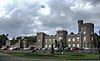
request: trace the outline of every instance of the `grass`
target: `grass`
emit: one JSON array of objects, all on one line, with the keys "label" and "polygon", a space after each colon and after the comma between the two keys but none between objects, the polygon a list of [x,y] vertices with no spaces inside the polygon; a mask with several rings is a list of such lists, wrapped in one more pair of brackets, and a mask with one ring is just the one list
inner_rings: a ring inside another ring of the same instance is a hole
[{"label": "grass", "polygon": [[42,54],[38,53],[29,53],[21,52],[17,51],[19,52],[16,51],[14,52],[9,52],[6,54],[12,54],[10,55],[21,57],[33,58],[37,58],[40,59],[38,58],[43,59],[59,59],[72,60],[78,60],[82,59],[86,60],[84,59],[88,60],[87,59],[91,60],[95,60],[99,58],[97,57],[100,55],[89,53],[85,54],[79,53],[72,52],[74,53],[70,52],[69,52],[62,54],[56,54],[50,55],[52,54],[48,54],[40,53]]},{"label": "grass", "polygon": [[36,58],[47,59],[45,58],[50,59],[48,58],[52,59],[50,58],[56,58],[56,56],[55,55],[45,54],[32,53],[28,53],[18,52],[10,52],[6,54],[10,54],[14,56],[23,57],[32,58]]},{"label": "grass", "polygon": [[69,59],[73,60],[78,60],[79,59],[88,60],[86,59],[91,60],[98,59],[98,55],[94,54],[85,54],[73,53],[67,53],[69,54],[64,55],[66,54],[62,55],[59,55],[60,59],[61,58],[69,60],[67,59],[71,60]]}]

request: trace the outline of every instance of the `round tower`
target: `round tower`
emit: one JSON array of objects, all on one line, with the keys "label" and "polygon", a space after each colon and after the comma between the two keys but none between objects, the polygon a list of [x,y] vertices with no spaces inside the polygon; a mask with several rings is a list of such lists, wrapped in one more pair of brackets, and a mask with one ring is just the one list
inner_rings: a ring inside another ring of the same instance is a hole
[{"label": "round tower", "polygon": [[100,35],[100,29],[99,31],[99,37]]},{"label": "round tower", "polygon": [[81,30],[81,28],[83,24],[83,20],[78,20],[78,32],[82,31]]},{"label": "round tower", "polygon": [[94,38],[93,36],[94,32],[94,24],[92,23],[84,23],[81,29],[81,32],[83,36],[83,47],[86,48],[93,48],[93,44]]}]

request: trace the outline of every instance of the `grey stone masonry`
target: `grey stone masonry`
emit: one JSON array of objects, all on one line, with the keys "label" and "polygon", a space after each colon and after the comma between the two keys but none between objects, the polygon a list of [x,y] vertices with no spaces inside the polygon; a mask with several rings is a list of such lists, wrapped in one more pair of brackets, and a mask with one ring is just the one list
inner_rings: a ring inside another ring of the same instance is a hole
[{"label": "grey stone masonry", "polygon": [[46,33],[41,32],[37,33],[37,40],[36,45],[38,49],[47,48],[51,47],[52,43],[54,48],[58,47],[59,48],[63,48],[67,47],[71,48],[75,47],[80,48],[84,48],[84,49],[88,48],[92,48],[95,46],[93,45],[94,39],[93,35],[94,33],[94,24],[92,23],[84,23],[83,20],[78,20],[78,32],[79,33],[75,34],[72,32],[71,34],[67,34],[69,33],[65,30],[57,30],[56,35],[52,35],[52,36],[44,34]]}]

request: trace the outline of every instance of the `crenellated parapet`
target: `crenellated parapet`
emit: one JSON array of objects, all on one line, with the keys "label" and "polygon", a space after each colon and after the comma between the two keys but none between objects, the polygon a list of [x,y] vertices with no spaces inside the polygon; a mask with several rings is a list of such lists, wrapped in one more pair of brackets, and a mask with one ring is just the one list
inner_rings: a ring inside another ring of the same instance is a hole
[{"label": "crenellated parapet", "polygon": [[39,49],[43,48],[44,46],[44,37],[47,35],[43,32],[39,32],[38,34],[37,32],[37,38],[36,45],[37,43],[36,47]]},{"label": "crenellated parapet", "polygon": [[67,35],[69,33],[65,30],[59,30],[56,32],[58,37],[59,36]]},{"label": "crenellated parapet", "polygon": [[47,35],[43,32],[41,32],[37,33],[37,48],[41,49],[42,48],[47,48],[48,46],[48,48],[52,46],[50,45],[54,45],[54,47],[61,48],[67,47],[71,48],[75,47],[82,48],[86,49],[84,48],[93,48],[94,34],[94,24],[92,23],[84,23],[83,20],[78,20],[78,33],[76,34],[75,35],[72,31],[68,36],[68,32],[65,30],[57,30],[55,35]]},{"label": "crenellated parapet", "polygon": [[78,32],[82,31],[81,30],[81,28],[83,24],[83,20],[78,20]]},{"label": "crenellated parapet", "polygon": [[93,48],[93,42],[92,44],[94,37],[93,39],[94,29],[94,24],[92,23],[83,23],[82,19],[81,21],[80,19],[78,22],[78,27],[79,31],[78,31],[80,35],[80,38],[82,39],[80,39],[83,46],[83,48]]},{"label": "crenellated parapet", "polygon": [[85,23],[84,22],[83,27],[89,27],[94,28],[94,24],[92,23]]}]

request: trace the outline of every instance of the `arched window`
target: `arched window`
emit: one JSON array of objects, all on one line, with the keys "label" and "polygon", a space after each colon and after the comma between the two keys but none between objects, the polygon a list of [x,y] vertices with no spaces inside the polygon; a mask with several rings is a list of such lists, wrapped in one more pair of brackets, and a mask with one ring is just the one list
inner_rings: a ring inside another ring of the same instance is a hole
[{"label": "arched window", "polygon": [[75,47],[75,44],[73,44],[73,47]]},{"label": "arched window", "polygon": [[86,31],[82,32],[85,34],[86,34]]},{"label": "arched window", "polygon": [[75,38],[73,36],[73,41],[75,41]]},{"label": "arched window", "polygon": [[68,40],[69,41],[71,41],[70,37]]},{"label": "arched window", "polygon": [[68,47],[71,47],[71,44],[68,44]]}]

